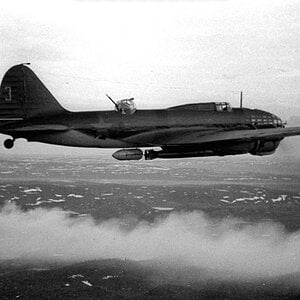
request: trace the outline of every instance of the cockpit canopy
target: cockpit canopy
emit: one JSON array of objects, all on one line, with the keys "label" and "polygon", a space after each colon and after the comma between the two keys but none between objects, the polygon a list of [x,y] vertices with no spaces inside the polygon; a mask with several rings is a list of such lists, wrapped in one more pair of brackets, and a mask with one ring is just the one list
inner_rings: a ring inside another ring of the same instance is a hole
[{"label": "cockpit canopy", "polygon": [[134,102],[134,98],[129,98],[131,99],[127,99],[119,100],[116,104],[116,111],[120,112],[122,114],[127,114],[131,115],[131,114],[135,113],[136,109],[135,103]]},{"label": "cockpit canopy", "polygon": [[229,112],[233,110],[232,109],[230,103],[226,102],[208,102],[204,103],[194,103],[181,105],[168,108],[168,110],[194,110],[206,112],[207,111],[215,111],[220,112],[225,111]]},{"label": "cockpit canopy", "polygon": [[226,102],[217,102],[215,103],[216,111],[232,111],[232,109],[230,103]]}]

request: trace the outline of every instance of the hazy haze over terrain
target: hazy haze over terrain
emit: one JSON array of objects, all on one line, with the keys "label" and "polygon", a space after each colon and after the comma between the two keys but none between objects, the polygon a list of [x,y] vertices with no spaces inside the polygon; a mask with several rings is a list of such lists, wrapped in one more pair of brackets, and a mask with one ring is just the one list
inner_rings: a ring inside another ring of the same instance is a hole
[{"label": "hazy haze over terrain", "polygon": [[79,219],[69,219],[64,212],[58,209],[46,210],[41,208],[30,211],[25,214],[13,205],[8,205],[0,212],[1,238],[7,242],[0,244],[0,259],[59,260],[70,262],[83,261],[94,259],[112,258],[138,260],[161,260],[161,267],[168,264],[207,269],[217,276],[239,279],[266,277],[271,277],[293,273],[300,272],[300,254],[298,250],[300,246],[299,231],[292,233],[286,233],[281,225],[269,223],[261,223],[238,228],[239,220],[215,220],[200,212],[190,212],[172,213],[166,217],[159,219],[153,224],[142,221],[132,230],[121,229],[124,225],[124,219],[112,219],[95,224],[91,217],[87,217]]}]

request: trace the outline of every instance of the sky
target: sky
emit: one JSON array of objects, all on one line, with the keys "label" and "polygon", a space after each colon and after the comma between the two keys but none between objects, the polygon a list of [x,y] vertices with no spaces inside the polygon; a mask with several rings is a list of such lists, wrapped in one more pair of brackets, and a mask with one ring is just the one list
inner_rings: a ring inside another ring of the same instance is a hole
[{"label": "sky", "polygon": [[30,62],[32,69],[64,107],[73,111],[112,109],[112,103],[105,97],[106,93],[116,100],[131,97],[135,98],[137,107],[142,109],[161,108],[185,103],[213,101],[229,101],[234,106],[239,106],[239,91],[243,90],[245,107],[265,109],[281,116],[286,119],[294,115],[300,115],[300,35],[300,0],[221,0],[183,1],[115,1],[80,0],[56,0],[32,1],[0,0],[0,72],[3,76],[6,70],[14,64]]}]

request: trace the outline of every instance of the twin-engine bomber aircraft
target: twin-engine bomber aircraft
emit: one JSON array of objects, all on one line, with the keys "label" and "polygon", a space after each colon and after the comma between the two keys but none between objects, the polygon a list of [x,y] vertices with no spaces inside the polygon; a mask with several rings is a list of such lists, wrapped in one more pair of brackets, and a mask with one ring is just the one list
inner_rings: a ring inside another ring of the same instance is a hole
[{"label": "twin-engine bomber aircraft", "polygon": [[[33,72],[25,64],[14,66],[7,71],[1,83],[0,96],[0,133],[10,135],[13,139],[5,139],[4,146],[8,149],[13,148],[16,138],[24,138],[31,141],[68,146],[80,147],[123,148],[114,153],[113,157],[119,160],[139,160],[144,156],[147,161],[157,158],[176,158],[233,155],[249,153],[256,155],[265,155],[274,153],[280,142],[284,137],[296,135],[300,135],[300,127],[285,128],[280,118],[268,112],[256,109],[238,108],[232,108],[228,102],[195,103],[176,106],[165,109],[147,110],[136,110],[133,99],[126,99],[115,102],[108,96],[115,106],[115,110],[107,111],[95,111],[73,112],[68,111],[62,107]],[[140,147],[160,147],[160,150],[147,150],[143,153]]]}]

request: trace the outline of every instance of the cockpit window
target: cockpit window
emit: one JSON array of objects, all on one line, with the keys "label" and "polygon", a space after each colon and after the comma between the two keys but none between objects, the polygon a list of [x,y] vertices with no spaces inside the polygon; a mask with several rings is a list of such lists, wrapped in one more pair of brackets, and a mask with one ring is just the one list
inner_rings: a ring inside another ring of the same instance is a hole
[{"label": "cockpit window", "polygon": [[282,125],[282,121],[279,117],[277,120],[277,123],[280,128],[281,126],[282,128],[283,123]]}]

